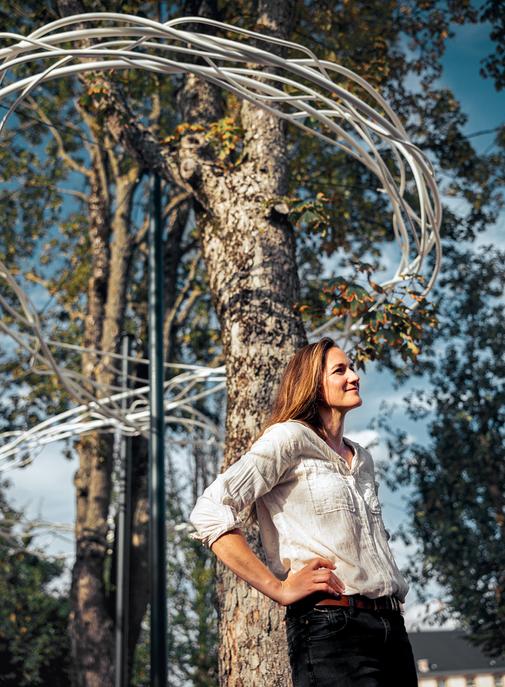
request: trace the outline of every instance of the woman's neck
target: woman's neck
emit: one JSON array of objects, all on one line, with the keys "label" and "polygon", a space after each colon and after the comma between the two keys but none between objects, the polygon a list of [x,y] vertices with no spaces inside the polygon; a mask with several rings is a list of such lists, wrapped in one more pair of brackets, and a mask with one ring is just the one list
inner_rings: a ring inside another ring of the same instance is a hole
[{"label": "woman's neck", "polygon": [[321,431],[325,440],[337,447],[341,447],[343,443],[344,422],[345,414],[333,408],[320,408],[319,412],[321,420]]}]

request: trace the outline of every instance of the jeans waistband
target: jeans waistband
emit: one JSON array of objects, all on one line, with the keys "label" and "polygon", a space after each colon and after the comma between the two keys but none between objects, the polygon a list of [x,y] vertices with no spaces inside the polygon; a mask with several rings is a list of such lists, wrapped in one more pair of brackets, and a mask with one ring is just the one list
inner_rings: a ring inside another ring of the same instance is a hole
[{"label": "jeans waistband", "polygon": [[[402,612],[402,605],[400,601],[397,597],[381,597],[374,599],[359,594],[353,595],[346,595],[345,598],[350,603],[339,605],[331,605],[332,608],[360,608],[366,610],[374,610]],[[294,603],[286,606],[286,614],[289,616],[296,616],[303,615],[311,610],[315,605],[328,599],[328,594],[318,592],[305,597]]]}]

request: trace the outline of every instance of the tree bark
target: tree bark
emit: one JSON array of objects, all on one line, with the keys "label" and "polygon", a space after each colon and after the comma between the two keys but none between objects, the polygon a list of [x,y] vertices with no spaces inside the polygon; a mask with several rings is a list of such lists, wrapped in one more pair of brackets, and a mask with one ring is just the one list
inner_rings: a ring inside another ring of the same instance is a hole
[{"label": "tree bark", "polygon": [[[70,629],[73,664],[73,683],[79,687],[107,687],[114,682],[114,622],[110,601],[110,583],[106,585],[105,568],[110,551],[107,540],[113,469],[113,436],[91,433],[81,438],[76,447],[80,463],[75,478],[77,504],[76,517],[76,559],[72,574]],[[112,147],[91,147],[91,166],[89,203],[89,232],[91,248],[91,273],[87,293],[87,312],[84,324],[84,346],[92,350],[83,354],[82,365],[83,374],[90,380],[89,391],[98,397],[106,395],[105,387],[118,381],[112,357],[94,354],[93,350],[118,354],[125,315],[126,295],[133,244],[130,224],[132,196],[138,182],[139,166],[131,163],[124,173],[120,173],[120,165]],[[134,585],[140,578],[146,588],[146,577],[141,577],[136,554],[145,558],[145,538],[140,531],[146,527],[143,511],[145,495],[136,490],[134,533],[137,545],[132,548],[132,568]],[[133,607],[137,623],[131,635],[137,637],[142,615],[138,603],[147,597],[139,589],[138,600]],[[82,112],[87,124],[97,142],[102,139],[94,117]],[[117,208],[111,213],[110,186],[114,187]],[[145,451],[138,454],[146,461]],[[94,387],[92,381],[104,386]]]},{"label": "tree bark", "polygon": [[[79,687],[87,687],[112,684],[112,621],[107,609],[104,581],[104,564],[107,552],[107,521],[110,499],[112,460],[112,435],[101,435],[94,433],[81,438],[76,445],[80,465],[75,476],[76,498],[77,502],[75,527],[76,537],[76,558],[72,573],[70,632],[73,663],[73,683]],[[89,231],[91,247],[91,275],[88,285],[88,297],[87,312],[84,325],[84,346],[93,349],[100,349],[108,287],[110,252],[110,220],[108,190],[104,156],[98,148],[92,154],[91,191],[89,197]],[[95,353],[84,353],[82,364],[83,373],[90,380],[96,379],[95,371],[99,363]],[[95,392],[90,384],[89,391]]]},{"label": "tree bark", "polygon": [[[242,103],[241,122],[245,133],[243,163],[224,172],[212,157],[203,137],[193,134],[186,137],[179,148],[179,168],[197,192],[201,203],[196,210],[202,233],[202,247],[213,301],[221,326],[227,373],[227,400],[225,468],[239,458],[253,441],[270,407],[279,372],[291,354],[307,341],[302,323],[294,307],[299,297],[294,233],[286,217],[274,209],[275,199],[287,193],[287,155],[283,123],[250,103]],[[285,687],[291,683],[282,608],[238,579],[220,564],[218,570],[218,591],[220,611],[220,684],[230,687],[250,687],[261,685]],[[205,125],[223,115],[219,95],[213,87],[189,76],[179,97],[183,110],[183,120]],[[258,30],[266,29],[283,36],[293,8],[291,2],[259,2]],[[257,525],[245,529],[248,541],[257,554],[263,558]]]}]

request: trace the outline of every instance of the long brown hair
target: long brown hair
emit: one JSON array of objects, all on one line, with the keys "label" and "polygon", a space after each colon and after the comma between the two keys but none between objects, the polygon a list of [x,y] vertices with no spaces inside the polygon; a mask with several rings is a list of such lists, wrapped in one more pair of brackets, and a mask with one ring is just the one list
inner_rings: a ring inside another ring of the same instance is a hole
[{"label": "long brown hair", "polygon": [[319,432],[322,425],[318,407],[323,402],[322,389],[322,377],[328,351],[336,345],[332,338],[325,337],[315,343],[308,344],[297,351],[289,361],[281,379],[267,422],[263,427],[263,431],[272,424],[292,419],[304,422]]},{"label": "long brown hair", "polygon": [[[280,381],[268,419],[261,429],[259,436],[271,425],[288,420],[298,420],[306,423],[319,433],[322,425],[317,406],[323,402],[322,389],[322,376],[325,365],[327,352],[337,344],[329,337],[325,337],[315,343],[306,345],[297,351],[288,362]],[[258,522],[256,506],[255,502],[245,509],[246,514],[244,524],[251,525]]]}]

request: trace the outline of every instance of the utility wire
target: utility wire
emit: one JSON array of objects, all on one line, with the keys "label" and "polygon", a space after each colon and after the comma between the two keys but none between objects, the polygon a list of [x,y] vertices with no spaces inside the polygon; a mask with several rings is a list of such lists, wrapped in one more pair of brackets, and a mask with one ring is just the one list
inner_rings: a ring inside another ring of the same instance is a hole
[{"label": "utility wire", "polygon": [[500,130],[501,129],[505,126],[505,122],[503,122],[494,128],[480,131],[469,134],[466,135],[465,138],[470,138],[474,137],[488,134],[493,133]]}]

